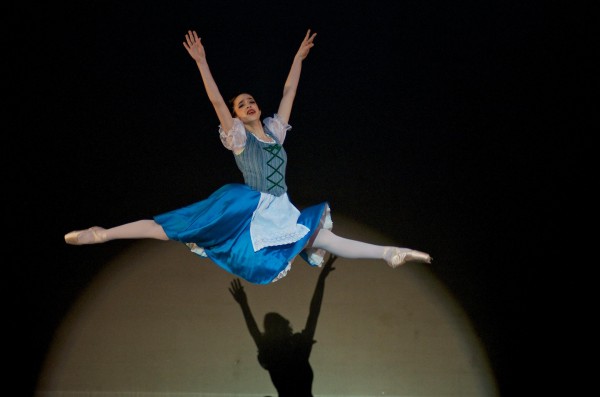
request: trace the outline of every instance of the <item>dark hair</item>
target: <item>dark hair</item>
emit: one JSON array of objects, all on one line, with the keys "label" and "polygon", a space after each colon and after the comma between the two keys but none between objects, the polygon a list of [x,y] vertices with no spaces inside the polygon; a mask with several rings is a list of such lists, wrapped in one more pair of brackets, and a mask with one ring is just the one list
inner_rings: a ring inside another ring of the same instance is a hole
[{"label": "dark hair", "polygon": [[233,117],[236,117],[234,105],[234,102],[236,98],[243,94],[251,95],[255,100],[256,102],[256,98],[247,92],[245,91],[239,91],[239,92],[229,99],[228,102],[230,106],[230,111]]}]

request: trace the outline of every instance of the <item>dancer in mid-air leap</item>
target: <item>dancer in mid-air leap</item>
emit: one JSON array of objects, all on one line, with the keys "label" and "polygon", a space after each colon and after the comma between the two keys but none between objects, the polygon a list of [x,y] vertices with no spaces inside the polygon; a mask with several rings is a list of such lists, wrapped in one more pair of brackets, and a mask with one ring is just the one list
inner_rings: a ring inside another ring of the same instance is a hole
[{"label": "dancer in mid-air leap", "polygon": [[308,207],[300,211],[292,204],[288,196],[285,176],[288,157],[283,146],[287,134],[291,127],[288,123],[301,73],[302,64],[314,44],[316,34],[308,30],[295,55],[283,89],[283,93],[277,112],[263,119],[261,110],[251,93],[242,92],[229,101],[231,109],[223,98],[209,69],[203,44],[195,31],[187,31],[183,45],[199,69],[205,89],[220,122],[218,132],[224,147],[231,151],[244,178],[244,184],[233,183],[224,185],[205,199],[184,207],[141,220],[110,228],[94,227],[73,231],[65,235],[65,242],[75,245],[96,244],[118,239],[141,239],[146,238],[178,241],[186,244],[193,252],[208,258],[227,271],[252,283],[266,284],[284,277],[290,269],[293,259],[299,255],[312,266],[321,266],[327,252],[343,258],[381,259],[394,268],[411,261],[430,263],[432,258],[426,253],[407,248],[374,245],[341,237],[333,233],[329,204],[325,202]]}]

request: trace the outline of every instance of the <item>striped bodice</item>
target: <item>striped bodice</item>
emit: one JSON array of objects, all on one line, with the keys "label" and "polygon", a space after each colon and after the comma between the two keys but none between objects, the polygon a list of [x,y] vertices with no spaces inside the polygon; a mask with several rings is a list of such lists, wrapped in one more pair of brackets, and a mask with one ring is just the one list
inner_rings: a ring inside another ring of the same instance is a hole
[{"label": "striped bodice", "polygon": [[274,135],[270,131],[265,130],[266,134],[273,139],[276,143],[268,143],[260,141],[250,132],[246,130],[247,138],[244,150],[239,154],[235,156],[236,163],[243,175],[245,183],[249,186],[258,191],[274,195],[279,196],[287,191],[287,186],[285,180],[285,174],[287,162],[287,155],[283,147]]}]

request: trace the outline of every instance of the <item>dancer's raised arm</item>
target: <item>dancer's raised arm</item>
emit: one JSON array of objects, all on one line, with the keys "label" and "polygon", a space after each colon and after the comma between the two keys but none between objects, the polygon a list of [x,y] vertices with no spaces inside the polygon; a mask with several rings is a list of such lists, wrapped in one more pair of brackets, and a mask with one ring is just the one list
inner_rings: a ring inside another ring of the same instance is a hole
[{"label": "dancer's raised arm", "polygon": [[[276,117],[261,118],[262,112],[253,96],[246,92],[239,93],[233,100],[231,111],[223,98],[209,69],[203,44],[195,31],[189,30],[182,44],[199,68],[207,95],[217,114],[220,123],[218,133],[224,147],[233,152],[235,161],[245,182],[225,184],[205,199],[143,219],[108,228],[97,226],[72,231],[64,235],[65,243],[73,245],[98,244],[113,240],[146,238],[181,242],[201,257],[207,257],[226,271],[254,284],[268,284],[286,276],[295,257],[299,255],[311,266],[320,266],[326,253],[348,259],[381,259],[394,269],[408,262],[431,263],[431,257],[427,253],[403,247],[378,245],[341,237],[332,232],[332,221],[328,202],[322,202],[305,208],[301,211],[290,201],[285,177],[288,159],[284,144],[286,132],[292,127],[288,124],[299,81],[303,62],[314,45],[315,34],[309,28],[295,55],[285,83]],[[319,310],[313,310],[307,322],[307,330],[314,332]],[[261,335],[254,321],[250,321],[249,328],[255,339]],[[317,289],[313,307],[317,309],[321,298]],[[232,287],[232,292],[238,291],[236,282]]]},{"label": "dancer's raised arm", "polygon": [[227,105],[223,98],[213,77],[210,71],[206,58],[205,50],[201,42],[201,38],[197,35],[196,31],[190,31],[185,35],[186,40],[183,45],[190,55],[195,61],[200,72],[206,92],[215,110],[221,126],[225,131],[229,131],[232,127],[233,123],[233,118]]},{"label": "dancer's raised arm", "polygon": [[302,65],[302,61],[307,57],[310,50],[314,45],[314,40],[316,33],[311,34],[310,28],[309,29],[298,50],[295,56],[290,70],[288,76],[284,85],[283,94],[278,110],[278,115],[283,122],[287,124],[289,120],[293,103],[296,93],[300,77]]}]

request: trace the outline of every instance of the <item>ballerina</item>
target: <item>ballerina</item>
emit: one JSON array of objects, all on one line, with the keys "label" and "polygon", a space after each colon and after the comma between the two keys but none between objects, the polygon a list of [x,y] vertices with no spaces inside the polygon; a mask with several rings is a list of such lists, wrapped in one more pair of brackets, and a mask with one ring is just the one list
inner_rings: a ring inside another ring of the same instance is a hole
[{"label": "ballerina", "polygon": [[288,157],[282,143],[291,127],[288,123],[300,77],[303,62],[313,47],[316,34],[309,29],[295,55],[283,89],[283,93],[277,112],[261,120],[262,111],[251,94],[242,92],[229,101],[231,109],[223,98],[208,66],[205,49],[196,31],[187,31],[183,45],[198,67],[206,92],[220,122],[218,129],[220,139],[225,148],[232,152],[237,165],[244,177],[244,184],[234,183],[224,185],[207,198],[183,207],[144,219],[109,228],[96,226],[68,233],[64,236],[66,243],[73,245],[96,244],[118,239],[145,239],[172,240],[186,244],[191,251],[203,257],[207,257],[223,269],[252,283],[265,284],[279,280],[287,274],[295,257],[299,255],[311,266],[321,266],[327,252],[342,258],[383,259],[392,269],[411,261],[429,263],[433,260],[427,253],[408,248],[375,245],[338,236],[332,232],[332,222],[329,204],[325,202],[310,206],[300,211],[289,200],[285,176]]}]

